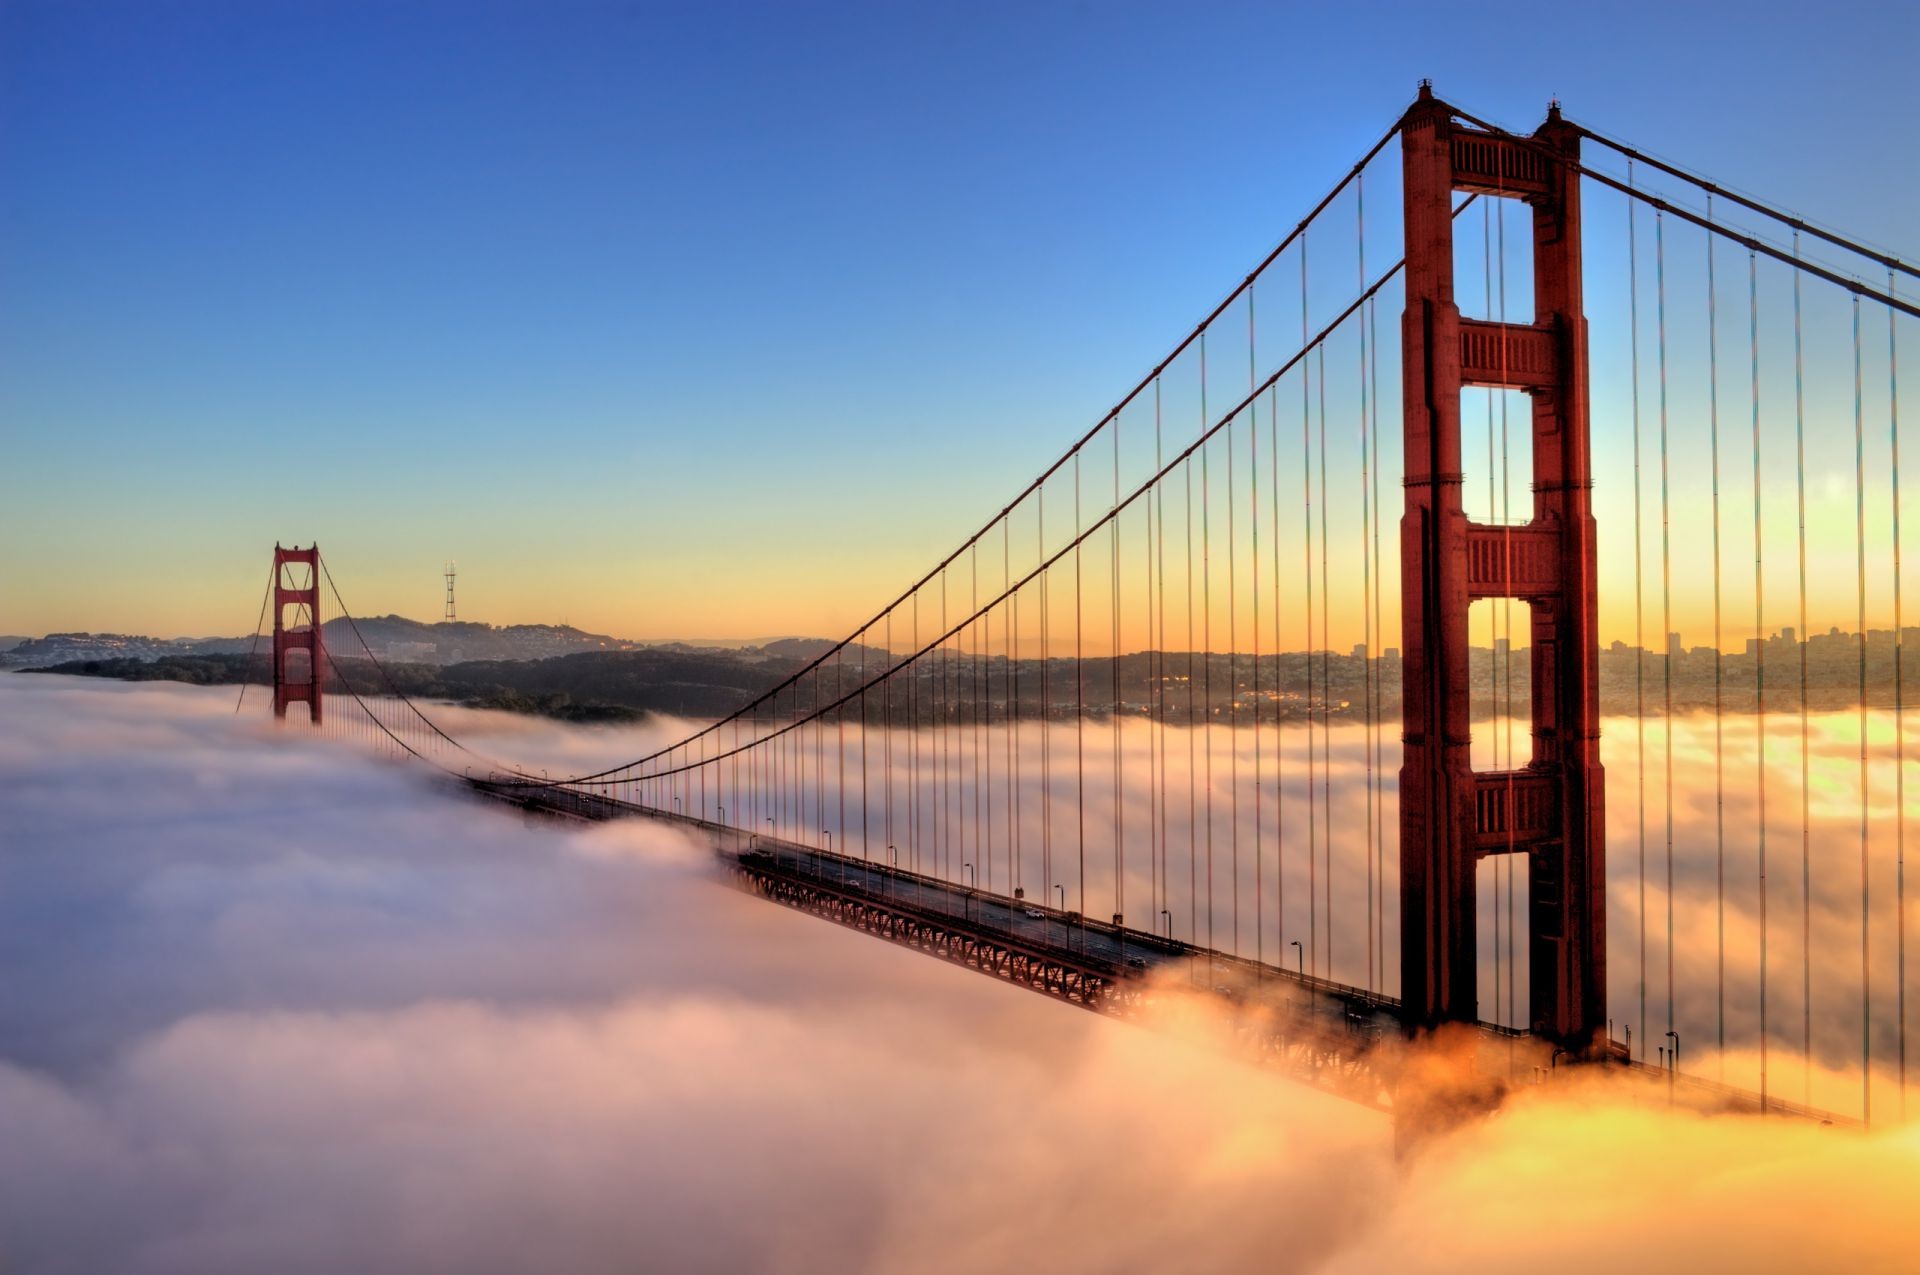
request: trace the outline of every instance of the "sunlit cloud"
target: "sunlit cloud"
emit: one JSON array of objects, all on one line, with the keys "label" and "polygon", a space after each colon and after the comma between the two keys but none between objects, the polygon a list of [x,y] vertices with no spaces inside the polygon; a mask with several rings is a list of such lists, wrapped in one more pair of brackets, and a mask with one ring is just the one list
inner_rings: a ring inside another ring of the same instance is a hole
[{"label": "sunlit cloud", "polygon": [[[1388,1119],[1234,1061],[1213,1010],[1166,992],[1148,1030],[1100,1018],[724,889],[703,849],[662,829],[611,825],[579,834],[510,816],[298,731],[237,722],[219,691],[21,678],[1,681],[0,818],[5,824],[0,939],[11,974],[0,990],[0,1256],[23,1270],[554,1270],[989,1271],[1026,1263],[1063,1271],[1521,1269],[1552,1255],[1564,1269],[1613,1269],[1623,1252],[1732,1253],[1751,1270],[1807,1269],[1839,1254],[1859,1270],[1896,1270],[1915,1240],[1900,1189],[1920,1168],[1913,1135],[1670,1115],[1641,1087],[1538,1091],[1396,1163]],[[583,732],[580,751],[632,743]]]}]

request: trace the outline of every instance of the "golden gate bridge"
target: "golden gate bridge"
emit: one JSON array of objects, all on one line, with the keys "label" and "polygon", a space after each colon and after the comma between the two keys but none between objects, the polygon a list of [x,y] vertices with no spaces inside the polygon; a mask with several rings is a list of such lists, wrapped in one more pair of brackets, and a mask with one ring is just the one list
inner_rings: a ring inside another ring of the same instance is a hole
[{"label": "golden gate bridge", "polygon": [[[566,818],[654,818],[694,829],[757,893],[1091,1008],[1132,1015],[1169,970],[1230,1007],[1250,1048],[1288,1070],[1375,1105],[1406,1109],[1404,1039],[1441,1039],[1472,1060],[1477,1100],[1581,1062],[1621,1069],[1689,1102],[1865,1123],[1906,1099],[1905,736],[1897,372],[1899,327],[1920,313],[1898,290],[1914,266],[1571,121],[1556,104],[1532,134],[1513,133],[1441,101],[1424,84],[1417,99],[1243,280],[1079,439],[952,552],[845,638],[733,711],[621,765],[554,778],[482,753],[401,691],[356,627],[317,547],[276,550],[270,582],[273,708],[434,768],[485,795]],[[1834,712],[1812,709],[1808,658],[1814,614],[1850,620],[1852,760],[1833,756]],[[1689,667],[1675,615],[1711,616],[1711,728],[1675,710],[1676,681]],[[1601,723],[1600,631],[1631,616],[1631,708]],[[1625,332],[1626,366],[1591,367],[1587,291]],[[1674,782],[1701,784],[1711,765],[1713,822],[1696,828]],[[1813,1102],[1815,1076],[1849,1075],[1858,1103]],[[1678,919],[1710,916],[1713,944],[1694,952]],[[344,664],[324,636],[341,619],[360,649]],[[1725,1061],[1744,1049],[1758,1064],[1730,1084]],[[1891,622],[1891,659],[1868,636],[1880,616]],[[1397,542],[1384,492],[1398,482]],[[1596,273],[1588,245],[1623,267]]]}]

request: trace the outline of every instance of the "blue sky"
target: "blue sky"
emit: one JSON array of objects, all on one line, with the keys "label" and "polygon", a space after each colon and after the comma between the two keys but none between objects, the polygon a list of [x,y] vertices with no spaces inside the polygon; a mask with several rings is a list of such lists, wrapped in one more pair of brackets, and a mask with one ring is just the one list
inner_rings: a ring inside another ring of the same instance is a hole
[{"label": "blue sky", "polygon": [[1874,242],[1910,252],[1917,191],[1908,94],[1920,23],[1896,6],[1606,6],[1346,7],[1118,5],[56,4],[8,0],[0,25],[0,633],[88,627],[174,634],[244,631],[272,542],[321,540],[356,611],[435,614],[444,559],[461,559],[463,614],[499,622],[560,619],[636,637],[844,631],[964,536],[1087,426],[1268,249],[1432,76],[1443,96],[1499,122],[1530,127],[1556,94],[1575,117]]}]

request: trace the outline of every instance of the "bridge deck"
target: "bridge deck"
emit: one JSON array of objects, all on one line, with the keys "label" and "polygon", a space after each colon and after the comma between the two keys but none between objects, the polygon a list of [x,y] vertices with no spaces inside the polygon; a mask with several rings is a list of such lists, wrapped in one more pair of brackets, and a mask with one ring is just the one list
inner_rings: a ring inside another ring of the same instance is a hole
[{"label": "bridge deck", "polygon": [[[1236,1045],[1253,1058],[1298,1079],[1381,1110],[1395,1110],[1405,1059],[1397,998],[1068,912],[1039,902],[975,890],[958,883],[690,816],[573,789],[468,777],[470,790],[537,814],[586,822],[634,818],[667,823],[703,836],[745,888],[777,902],[1015,983],[1086,1009],[1132,1019],[1150,1006],[1170,975],[1226,1011]],[[1462,1113],[1486,1108],[1514,1087],[1547,1082],[1568,1066],[1565,1058],[1540,1036],[1482,1022],[1452,1048],[1469,1056],[1472,1081],[1450,1080],[1443,1094],[1424,1093],[1420,1109]],[[1761,1113],[1759,1094],[1628,1060],[1617,1046],[1597,1062],[1642,1082],[1642,1098],[1713,1110]],[[1768,1096],[1765,1113],[1851,1126],[1859,1121]]]}]

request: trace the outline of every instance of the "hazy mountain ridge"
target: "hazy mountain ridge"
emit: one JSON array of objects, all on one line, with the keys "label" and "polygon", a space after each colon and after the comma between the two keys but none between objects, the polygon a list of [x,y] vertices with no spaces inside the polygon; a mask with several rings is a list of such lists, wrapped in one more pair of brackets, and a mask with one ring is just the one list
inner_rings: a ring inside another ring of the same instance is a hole
[{"label": "hazy mountain ridge", "polygon": [[[566,624],[519,624],[499,626],[473,621],[424,622],[391,613],[348,621],[339,617],[324,623],[328,648],[340,656],[372,656],[383,661],[450,665],[479,661],[530,661],[591,652],[650,650],[727,653],[737,660],[810,659],[833,646],[826,639],[789,637],[755,640],[636,640],[589,632]],[[159,638],[145,635],[75,631],[0,639],[0,669],[42,668],[75,661],[158,660],[170,657],[243,654],[256,645],[254,637]],[[848,648],[848,663],[858,662],[859,648]],[[877,662],[882,654],[868,650],[869,662]]]}]

